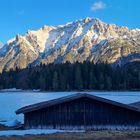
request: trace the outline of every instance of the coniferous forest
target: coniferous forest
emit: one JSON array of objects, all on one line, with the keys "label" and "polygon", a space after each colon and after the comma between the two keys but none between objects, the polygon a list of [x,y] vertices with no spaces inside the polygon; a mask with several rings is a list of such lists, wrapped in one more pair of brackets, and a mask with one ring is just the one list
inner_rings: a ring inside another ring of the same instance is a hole
[{"label": "coniferous forest", "polygon": [[42,65],[34,67],[30,67],[25,69],[19,70],[21,69],[16,68],[16,70],[10,70],[9,72],[5,72],[5,71],[1,74],[0,75],[0,89],[8,88],[27,89],[37,89],[55,91],[61,91],[68,90],[66,91],[75,90],[140,90],[140,64],[130,64],[126,66],[120,67],[119,66],[115,68],[107,64],[95,64],[88,62],[84,62],[86,63],[78,63],[72,64],[68,63],[62,64],[58,64]]}]

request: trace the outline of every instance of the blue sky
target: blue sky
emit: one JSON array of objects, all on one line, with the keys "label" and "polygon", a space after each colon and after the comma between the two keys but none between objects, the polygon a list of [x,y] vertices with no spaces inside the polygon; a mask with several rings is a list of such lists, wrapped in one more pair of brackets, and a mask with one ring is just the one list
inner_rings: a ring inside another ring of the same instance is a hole
[{"label": "blue sky", "polygon": [[131,28],[140,28],[140,0],[0,0],[0,42],[4,43],[13,37],[17,34],[25,34],[29,28],[31,30],[35,30],[45,25],[55,25],[62,24],[79,19],[87,17],[98,18],[108,23],[114,23],[120,25],[127,26]]}]

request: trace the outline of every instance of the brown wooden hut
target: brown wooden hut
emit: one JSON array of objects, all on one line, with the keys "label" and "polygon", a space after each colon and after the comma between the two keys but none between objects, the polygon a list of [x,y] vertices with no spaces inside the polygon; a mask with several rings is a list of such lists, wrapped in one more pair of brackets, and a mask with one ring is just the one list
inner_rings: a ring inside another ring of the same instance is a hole
[{"label": "brown wooden hut", "polygon": [[74,129],[78,130],[83,129],[95,130],[100,129],[119,129],[117,130],[126,129],[139,129],[140,127],[140,111],[138,108],[120,103],[99,97],[93,95],[87,94],[81,94],[79,93],[60,98],[53,100],[47,101],[32,105],[27,106],[20,109],[16,111],[16,114],[24,113],[24,125],[25,129],[33,129],[31,128],[38,129],[38,128],[45,129]]}]

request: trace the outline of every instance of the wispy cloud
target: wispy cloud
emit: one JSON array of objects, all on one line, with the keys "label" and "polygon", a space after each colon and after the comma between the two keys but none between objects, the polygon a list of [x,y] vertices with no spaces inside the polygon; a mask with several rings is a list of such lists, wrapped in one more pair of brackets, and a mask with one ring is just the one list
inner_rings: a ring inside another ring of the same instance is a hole
[{"label": "wispy cloud", "polygon": [[92,7],[91,8],[92,11],[97,11],[98,10],[105,9],[106,8],[106,4],[101,1],[93,3]]}]

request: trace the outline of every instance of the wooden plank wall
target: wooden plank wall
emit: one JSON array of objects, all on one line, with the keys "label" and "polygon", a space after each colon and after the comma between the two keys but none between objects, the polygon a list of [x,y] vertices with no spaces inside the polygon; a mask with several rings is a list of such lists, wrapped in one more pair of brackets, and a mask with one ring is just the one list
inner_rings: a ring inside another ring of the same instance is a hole
[{"label": "wooden plank wall", "polygon": [[64,103],[50,107],[42,109],[28,113],[25,114],[25,128],[37,128],[66,129],[104,129],[108,128],[113,129],[129,129],[127,128],[134,129],[138,129],[140,126],[140,113],[126,109],[102,102],[101,102],[87,98],[83,98],[72,101]]}]

